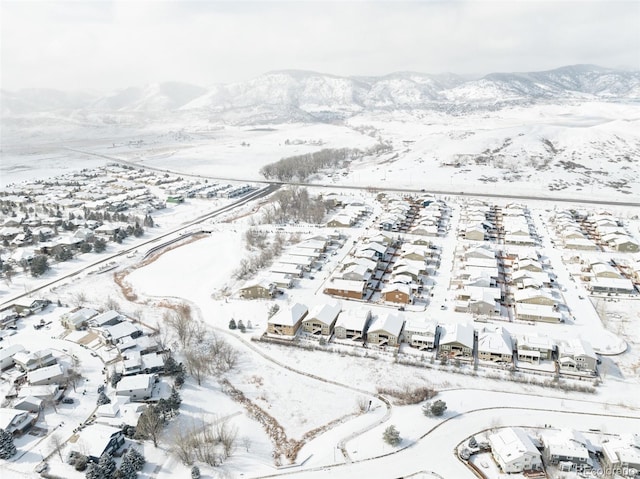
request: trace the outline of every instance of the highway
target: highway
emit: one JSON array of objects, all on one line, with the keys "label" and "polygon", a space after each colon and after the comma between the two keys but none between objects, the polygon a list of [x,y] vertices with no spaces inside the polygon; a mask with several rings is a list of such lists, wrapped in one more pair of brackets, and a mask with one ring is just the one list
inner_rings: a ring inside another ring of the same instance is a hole
[{"label": "highway", "polygon": [[[505,194],[493,192],[478,193],[474,192],[466,192],[459,189],[444,190],[440,189],[418,189],[394,187],[386,187],[382,188],[378,185],[361,186],[351,185],[339,185],[332,183],[280,182],[282,181],[263,180],[194,174],[150,166],[98,153],[70,148],[66,148],[67,150],[108,160],[117,163],[137,168],[189,177],[221,181],[230,181],[276,185],[288,185],[312,188],[330,188],[347,190],[393,192],[412,194],[428,193],[433,195],[469,197],[537,201],[550,201],[566,203],[591,205],[640,207],[640,201],[634,196],[629,197],[634,201],[623,201],[607,199],[589,198],[580,199],[562,196],[545,196]],[[496,188],[490,186],[487,188]]]}]

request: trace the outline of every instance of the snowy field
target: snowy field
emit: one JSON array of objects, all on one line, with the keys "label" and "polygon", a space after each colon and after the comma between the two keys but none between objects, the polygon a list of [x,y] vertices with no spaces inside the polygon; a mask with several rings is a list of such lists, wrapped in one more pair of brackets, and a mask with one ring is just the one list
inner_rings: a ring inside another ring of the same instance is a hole
[{"label": "snowy field", "polygon": [[[507,324],[511,334],[537,332],[560,338],[577,337],[587,340],[602,354],[606,372],[594,394],[571,392],[527,383],[511,381],[508,371],[473,371],[471,366],[440,365],[429,356],[405,351],[422,366],[399,365],[391,351],[332,345],[322,352],[255,341],[265,330],[268,311],[275,302],[283,309],[299,301],[311,308],[331,300],[321,292],[324,282],[366,228],[348,229],[345,246],[312,278],[305,278],[278,300],[243,301],[231,295],[241,283],[232,277],[241,259],[248,255],[243,235],[257,209],[253,203],[205,224],[212,233],[168,251],[142,267],[138,264],[149,246],[137,246],[221,205],[196,199],[153,216],[160,227],[139,240],[127,239],[122,247],[132,254],[115,256],[120,250],[111,245],[103,255],[85,255],[59,266],[38,280],[20,274],[0,288],[2,302],[113,255],[117,268],[138,298],[129,302],[110,273],[83,272],[45,291],[66,306],[50,306],[45,312],[22,321],[15,335],[4,337],[3,345],[17,343],[52,348],[62,364],[70,364],[73,354],[79,357],[87,381],[71,395],[77,403],[46,410],[38,425],[69,439],[77,425],[92,415],[105,358],[63,338],[59,318],[79,301],[99,309],[112,299],[121,311],[153,327],[162,324],[163,300],[188,302],[197,317],[239,352],[238,366],[223,377],[281,425],[289,439],[306,440],[292,469],[276,469],[272,455],[273,445],[262,427],[209,376],[200,387],[190,378],[182,390],[181,415],[166,427],[157,450],[148,441],[143,446],[148,462],[140,478],[188,477],[189,470],[168,452],[176,430],[204,421],[228,420],[242,439],[231,458],[218,468],[202,467],[205,477],[245,478],[284,475],[305,478],[401,477],[463,479],[474,475],[451,453],[458,443],[481,430],[510,425],[539,427],[550,422],[556,426],[613,433],[640,432],[639,312],[637,299],[612,301],[603,306],[589,298],[583,284],[573,283],[557,249],[550,244],[549,216],[556,205],[552,202],[531,202],[532,218],[543,241],[542,252],[550,260],[573,319],[568,324]],[[68,142],[71,148],[186,173],[259,180],[258,168],[282,157],[329,148],[368,148],[380,138],[393,144],[394,153],[352,164],[347,175],[320,176],[315,181],[339,185],[449,189],[456,191],[518,193],[637,201],[640,191],[638,163],[626,161],[623,156],[640,154],[637,108],[622,104],[576,104],[568,109],[544,105],[460,118],[439,114],[381,114],[356,117],[344,125],[280,125],[255,128],[194,126],[187,130],[162,131],[156,124],[140,127],[139,134],[125,135],[116,127],[112,138],[97,130],[82,141]],[[105,163],[107,159],[64,150],[64,146],[36,136],[32,147],[2,149],[2,184]],[[405,311],[406,319],[431,318],[448,325],[471,317],[438,306],[455,299],[449,290],[455,235],[461,204],[452,198],[453,222],[450,236],[433,240],[443,250],[443,266],[435,277],[434,297],[426,312]],[[426,386],[436,388],[449,407],[443,419],[425,418],[420,405],[400,406],[393,399],[389,407],[376,396],[378,389]],[[43,437],[25,436],[16,441],[21,457],[1,465],[8,477],[33,477],[33,468],[53,450],[52,435]],[[640,237],[637,208],[619,205],[609,210],[628,221],[635,237]],[[396,449],[382,442],[382,431],[392,423],[400,430],[402,441]],[[84,477],[53,458],[51,472],[62,477]],[[286,226],[286,233],[323,234],[324,228]],[[231,318],[254,325],[247,333],[227,329]],[[479,156],[491,157],[484,164],[451,164]],[[41,319],[52,322],[48,329],[36,331],[32,326]],[[356,415],[361,399],[372,402],[370,410]],[[623,189],[606,186],[610,180],[626,182]],[[390,310],[384,305],[372,305],[375,315]],[[549,184],[567,186],[550,193]],[[603,326],[597,310],[604,311],[607,318]],[[2,382],[0,393],[8,392],[7,382]]]}]

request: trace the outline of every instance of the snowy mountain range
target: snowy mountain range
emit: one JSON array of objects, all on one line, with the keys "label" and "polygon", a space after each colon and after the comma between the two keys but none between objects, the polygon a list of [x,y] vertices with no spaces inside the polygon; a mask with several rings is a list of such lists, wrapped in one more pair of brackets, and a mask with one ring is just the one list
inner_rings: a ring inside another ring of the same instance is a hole
[{"label": "snowy mountain range", "polygon": [[345,118],[361,112],[393,110],[439,110],[451,113],[499,109],[504,106],[573,100],[640,101],[640,71],[621,71],[590,65],[574,65],[543,72],[515,73],[493,73],[480,78],[471,79],[452,74],[435,75],[409,72],[401,72],[379,77],[344,77],[305,71],[288,70],[271,72],[247,81],[204,88],[184,83],[159,83],[125,89],[102,95],[33,89],[1,92],[2,114],[5,118],[40,113],[84,112],[161,114],[166,112],[199,114],[234,123],[300,121],[318,121]]}]

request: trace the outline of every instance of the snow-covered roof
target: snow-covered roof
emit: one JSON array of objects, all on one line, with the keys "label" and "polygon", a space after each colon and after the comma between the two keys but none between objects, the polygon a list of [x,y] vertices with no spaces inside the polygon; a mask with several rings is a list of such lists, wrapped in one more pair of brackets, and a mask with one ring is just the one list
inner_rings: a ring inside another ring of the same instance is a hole
[{"label": "snow-covered roof", "polygon": [[584,356],[592,358],[598,358],[592,347],[589,343],[581,339],[574,338],[560,341],[558,344],[559,354],[560,357],[571,357]]},{"label": "snow-covered roof", "polygon": [[363,293],[365,286],[365,282],[363,281],[348,280],[337,278],[332,278],[330,282],[326,283],[326,288],[345,291],[349,291]]},{"label": "snow-covered roof", "polygon": [[127,320],[112,326],[108,326],[104,328],[105,332],[109,335],[112,340],[118,340],[125,337],[130,336],[139,331],[142,331],[137,326]]},{"label": "snow-covered roof", "polygon": [[551,293],[545,290],[537,290],[526,289],[522,290],[516,290],[514,293],[514,298],[516,303],[519,303],[525,301],[537,299],[541,299],[551,301],[555,304],[555,300],[551,294]]},{"label": "snow-covered roof", "polygon": [[87,448],[82,452],[89,456],[96,457],[100,457],[104,451],[112,436],[122,432],[120,428],[115,427],[102,424],[92,424],[81,431],[81,439],[77,442],[81,442]]},{"label": "snow-covered roof", "polygon": [[502,429],[496,433],[490,435],[489,440],[493,454],[501,458],[503,462],[508,464],[524,455],[540,456],[539,452],[527,434],[520,428],[512,428],[508,427]]},{"label": "snow-covered roof", "polygon": [[289,308],[281,309],[273,316],[268,320],[269,325],[270,324],[286,326],[293,326],[299,322],[308,312],[308,308],[304,305],[300,303],[297,303]]},{"label": "snow-covered roof", "polygon": [[555,346],[555,341],[548,337],[536,334],[529,335],[517,336],[517,344],[518,348],[522,348],[532,350],[543,350],[548,351],[553,350]]},{"label": "snow-covered roof", "polygon": [[0,349],[0,362],[1,362],[13,356],[18,353],[24,352],[25,348],[20,344],[12,344]]},{"label": "snow-covered roof", "polygon": [[313,308],[310,313],[306,319],[313,319],[321,322],[325,324],[331,324],[337,317],[341,310],[341,305],[337,302],[333,304],[324,304],[318,305]]},{"label": "snow-covered roof", "polygon": [[348,330],[363,330],[368,320],[371,316],[371,310],[364,307],[363,307],[352,310],[342,311],[338,317],[335,327],[342,327]]},{"label": "snow-covered roof", "polygon": [[30,371],[27,375],[27,379],[29,383],[35,383],[57,377],[63,375],[62,367],[58,364],[53,365],[37,369]]},{"label": "snow-covered roof", "polygon": [[478,351],[496,354],[511,355],[513,352],[513,347],[511,337],[505,329],[501,327],[491,328],[486,327],[478,333]]},{"label": "snow-covered roof", "polygon": [[128,391],[145,390],[149,389],[155,380],[156,374],[137,374],[139,375],[127,376],[123,377],[118,383],[116,387],[116,391]]},{"label": "snow-covered roof", "polygon": [[437,329],[437,323],[433,321],[416,321],[408,320],[405,324],[405,331],[407,334],[411,334],[434,337]]},{"label": "snow-covered roof", "polygon": [[442,334],[441,335],[440,344],[460,343],[473,349],[474,339],[474,329],[472,325],[463,323],[457,323],[452,325],[441,325]]},{"label": "snow-covered roof", "polygon": [[404,319],[401,315],[397,315],[392,313],[385,313],[376,318],[372,323],[369,329],[369,333],[379,331],[383,331],[397,337],[399,336],[402,330],[404,323]]},{"label": "snow-covered roof", "polygon": [[553,319],[557,321],[560,321],[562,317],[562,313],[556,311],[552,305],[544,305],[524,303],[515,303],[515,312],[517,317],[522,316],[535,316],[537,317]]},{"label": "snow-covered roof", "polygon": [[120,318],[121,315],[117,311],[111,310],[100,314],[92,319],[92,323],[97,326],[101,326],[107,323]]}]

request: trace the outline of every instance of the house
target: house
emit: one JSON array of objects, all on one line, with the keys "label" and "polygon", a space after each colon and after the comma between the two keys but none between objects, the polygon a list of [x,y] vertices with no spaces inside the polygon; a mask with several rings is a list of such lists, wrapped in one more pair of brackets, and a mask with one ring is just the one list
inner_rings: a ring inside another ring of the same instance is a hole
[{"label": "house", "polygon": [[456,311],[463,312],[468,312],[473,314],[491,316],[501,314],[501,308],[498,301],[501,297],[501,292],[500,288],[488,287],[469,286],[462,289],[457,295],[457,299],[454,307]]},{"label": "house", "polygon": [[464,230],[464,239],[468,240],[477,241],[485,241],[485,229],[479,224],[475,224],[477,225],[472,225],[468,227]]},{"label": "house", "polygon": [[518,336],[516,341],[517,357],[518,361],[528,362],[535,364],[539,364],[541,360],[545,361],[553,359],[553,355],[556,349],[555,342],[547,336],[535,335],[527,335],[523,336]]},{"label": "house", "polygon": [[295,336],[302,323],[302,320],[308,315],[308,309],[304,304],[296,303],[290,308],[280,310],[268,320],[267,332],[270,334],[289,336]]},{"label": "house", "polygon": [[246,283],[239,291],[240,297],[246,299],[256,299],[260,298],[267,299],[274,297],[276,293],[274,292],[276,291],[274,285],[265,279],[261,279]]},{"label": "house", "polygon": [[97,463],[102,455],[106,453],[113,454],[124,445],[125,439],[122,429],[107,425],[101,424],[91,424],[82,430],[79,438],[76,444],[81,446],[81,449],[76,451],[81,454],[86,455],[89,461]]},{"label": "house", "polygon": [[412,302],[411,286],[404,284],[393,283],[384,287],[381,292],[382,299],[387,302],[403,304],[408,304]]},{"label": "house", "polygon": [[556,302],[551,293],[546,290],[525,289],[523,290],[516,290],[514,293],[514,299],[516,303],[528,304],[543,305],[554,306]]},{"label": "house", "polygon": [[354,264],[349,266],[343,271],[341,275],[342,279],[346,280],[355,281],[367,281],[371,276],[371,272],[367,266],[363,264]]},{"label": "house", "polygon": [[103,328],[101,332],[103,339],[106,343],[114,344],[128,340],[129,338],[134,339],[143,335],[143,331],[139,327],[128,321],[124,321],[115,325]]},{"label": "house", "polygon": [[525,431],[520,428],[509,428],[502,428],[499,432],[492,434],[488,437],[492,455],[501,470],[505,473],[519,473],[529,471],[535,471],[543,469],[541,455]]},{"label": "house", "polygon": [[332,296],[336,296],[351,299],[363,299],[364,297],[366,283],[363,281],[355,281],[336,278],[331,278],[327,286],[324,290],[324,293]]},{"label": "house", "polygon": [[513,346],[510,334],[503,328],[498,326],[494,328],[488,327],[484,327],[478,333],[478,338],[477,351],[478,359],[487,361],[512,363],[513,357]]},{"label": "house", "polygon": [[634,434],[632,435],[626,435],[617,439],[613,439],[606,443],[602,444],[602,465],[605,471],[610,471],[612,475],[615,473],[632,477],[632,470],[640,471],[640,434]]},{"label": "house", "polygon": [[441,333],[439,343],[439,355],[445,357],[457,357],[455,356],[469,357],[473,356],[475,333],[473,326],[463,323],[459,323],[451,325],[440,325]]},{"label": "house", "polygon": [[121,322],[122,322],[122,316],[117,311],[113,310],[109,310],[96,316],[91,320],[91,324],[97,327],[113,326]]},{"label": "house", "polygon": [[59,384],[64,378],[64,372],[62,368],[58,363],[53,365],[33,370],[27,373],[27,380],[30,385],[42,385]]},{"label": "house", "polygon": [[19,344],[15,344],[11,345],[8,345],[0,349],[0,372],[10,368],[14,366],[15,362],[13,358],[15,354],[24,352],[25,348]]},{"label": "house", "polygon": [[369,252],[373,252],[373,256],[378,259],[383,259],[387,251],[387,247],[386,245],[374,242],[370,242],[363,246],[358,249],[358,252],[366,253]]},{"label": "house", "polygon": [[276,273],[280,273],[289,275],[294,278],[297,277],[302,277],[304,272],[302,268],[298,265],[294,264],[280,263],[274,263],[269,269],[270,272]]},{"label": "house", "polygon": [[98,312],[92,309],[88,308],[83,308],[62,317],[61,320],[62,325],[67,329],[74,330],[79,330],[86,326],[87,322],[94,316],[98,315]]},{"label": "house", "polygon": [[326,223],[326,226],[335,228],[339,227],[343,227],[345,228],[350,227],[354,224],[355,220],[353,216],[348,214],[337,214]]},{"label": "house", "polygon": [[557,310],[555,306],[551,306],[525,303],[516,303],[514,308],[516,319],[524,321],[535,321],[553,323],[557,323],[562,322],[562,314]]},{"label": "house", "polygon": [[564,470],[577,470],[581,472],[592,469],[593,465],[587,445],[591,446],[581,433],[572,431],[563,430],[563,431],[545,432],[543,439],[544,446],[543,451],[543,457],[548,464],[559,465]]},{"label": "house", "polygon": [[25,411],[12,408],[8,408],[0,407],[0,428],[10,433],[15,436],[20,436],[29,430],[31,426],[35,423],[36,417]]},{"label": "house", "polygon": [[303,331],[313,334],[319,334],[324,336],[328,336],[333,333],[333,329],[341,309],[340,303],[331,304],[324,304],[316,306],[302,322]]},{"label": "house", "polygon": [[13,359],[16,365],[24,371],[26,372],[55,364],[57,360],[50,349],[44,349],[32,353],[28,353],[25,351],[14,353]]},{"label": "house", "polygon": [[624,278],[600,277],[594,277],[589,283],[589,288],[593,293],[612,294],[636,294],[637,292],[636,287],[630,279]]},{"label": "house", "polygon": [[51,301],[43,299],[19,298],[13,302],[14,309],[19,315],[24,316],[37,313],[41,311],[49,305]]},{"label": "house", "polygon": [[591,264],[591,271],[595,277],[600,278],[620,278],[622,277],[619,271],[613,267],[610,263],[598,262]]},{"label": "house", "polygon": [[334,328],[335,336],[338,340],[339,339],[364,340],[366,334],[368,330],[371,320],[371,311],[366,308],[360,308],[355,310],[343,311],[339,315]]},{"label": "house", "polygon": [[294,285],[294,281],[291,275],[286,274],[282,273],[275,273],[271,272],[266,274],[265,279],[267,282],[272,284],[274,289],[274,296],[280,292],[277,288],[282,288],[291,289]]},{"label": "house", "polygon": [[440,329],[435,321],[407,321],[402,332],[402,342],[409,343],[410,346],[417,349],[430,351],[437,347]]},{"label": "house", "polygon": [[116,390],[116,395],[121,396],[128,396],[133,401],[143,401],[149,399],[154,385],[157,380],[157,374],[137,374],[139,375],[125,376],[117,383]]},{"label": "house", "polygon": [[568,339],[558,342],[558,364],[562,370],[587,372],[595,374],[597,370],[598,357],[589,343],[580,339]]},{"label": "house", "polygon": [[403,327],[405,321],[401,316],[390,313],[386,313],[377,317],[371,324],[367,333],[367,342],[370,344],[376,344],[380,346],[399,346]]},{"label": "house", "polygon": [[43,407],[43,399],[32,396],[28,396],[19,399],[13,406],[13,408],[19,410],[28,412],[38,414],[42,411]]}]

